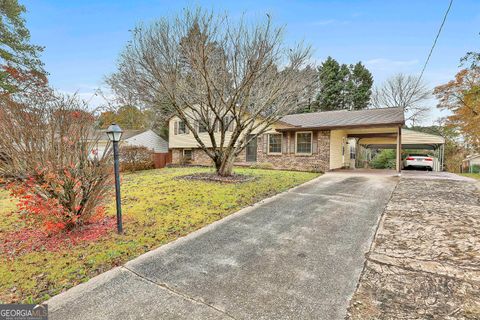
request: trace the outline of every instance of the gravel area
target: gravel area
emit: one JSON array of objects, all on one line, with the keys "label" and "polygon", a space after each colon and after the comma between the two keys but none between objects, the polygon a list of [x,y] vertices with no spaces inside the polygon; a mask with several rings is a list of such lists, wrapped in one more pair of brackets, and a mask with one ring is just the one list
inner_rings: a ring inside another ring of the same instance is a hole
[{"label": "gravel area", "polygon": [[347,319],[480,319],[480,191],[474,182],[449,179],[417,179],[410,177],[401,179],[384,213],[371,248],[357,289],[350,303]]}]

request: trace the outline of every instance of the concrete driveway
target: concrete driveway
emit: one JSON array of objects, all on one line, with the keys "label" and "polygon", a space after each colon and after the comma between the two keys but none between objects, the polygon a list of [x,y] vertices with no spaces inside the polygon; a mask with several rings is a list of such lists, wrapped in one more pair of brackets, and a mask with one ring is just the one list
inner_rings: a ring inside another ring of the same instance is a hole
[{"label": "concrete driveway", "polygon": [[49,300],[50,319],[305,319],[343,319],[350,298],[355,290],[364,262],[364,255],[368,250],[380,216],[399,178],[379,175],[329,174],[232,215],[173,243],[163,246]]}]

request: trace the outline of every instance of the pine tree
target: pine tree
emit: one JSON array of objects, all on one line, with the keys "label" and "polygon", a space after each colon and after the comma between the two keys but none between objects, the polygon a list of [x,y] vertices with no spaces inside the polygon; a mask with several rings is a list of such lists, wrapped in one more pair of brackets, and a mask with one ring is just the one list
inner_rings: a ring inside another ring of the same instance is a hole
[{"label": "pine tree", "polygon": [[364,109],[368,107],[372,93],[373,77],[370,71],[364,67],[360,61],[358,63],[350,67],[351,72],[350,75],[350,81],[351,89],[350,93],[351,99],[351,109],[355,110]]},{"label": "pine tree", "polygon": [[331,57],[328,57],[321,65],[319,68],[319,76],[320,90],[316,100],[316,111],[320,110],[322,111],[335,110],[339,109],[342,104],[342,93],[344,90],[344,77],[345,69],[341,70],[341,67],[337,61]]},{"label": "pine tree", "polygon": [[39,58],[39,54],[43,49],[42,47],[30,44],[30,33],[25,24],[25,20],[21,15],[27,11],[25,7],[19,4],[17,0],[2,0],[0,3],[0,36],[0,94],[10,93],[18,91],[33,81],[37,84],[46,82],[45,73],[43,68],[43,64]]},{"label": "pine tree", "polygon": [[319,92],[313,105],[313,111],[345,110],[343,109],[356,110],[367,108],[369,104],[372,91],[373,78],[370,72],[359,62],[354,65],[339,64],[335,59],[328,57],[319,68]]}]

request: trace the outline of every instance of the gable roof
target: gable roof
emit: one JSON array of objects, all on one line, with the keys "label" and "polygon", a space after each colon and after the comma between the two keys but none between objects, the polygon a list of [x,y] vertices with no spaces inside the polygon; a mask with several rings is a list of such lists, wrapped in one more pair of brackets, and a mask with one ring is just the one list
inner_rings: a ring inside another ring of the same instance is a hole
[{"label": "gable roof", "polygon": [[480,154],[471,154],[473,155],[469,155],[462,161],[467,161],[472,160],[478,158],[480,158]]},{"label": "gable roof", "polygon": [[146,147],[151,150],[158,153],[168,153],[168,142],[162,138],[152,130],[148,130],[138,134],[124,139],[125,143],[129,145],[136,146],[141,146]]},{"label": "gable roof", "polygon": [[301,128],[331,129],[335,128],[352,127],[372,126],[393,125],[403,125],[405,122],[403,108],[380,108],[376,109],[368,109],[351,111],[347,110],[329,111],[297,114],[287,115],[280,120],[295,127],[291,128],[283,128],[277,130],[289,130]]},{"label": "gable roof", "polygon": [[[98,138],[100,141],[105,140],[109,140],[107,133],[106,134],[106,129],[101,129],[103,130],[92,130],[89,134],[89,139],[93,140]],[[147,131],[146,129],[141,130],[125,129],[123,131],[121,139],[124,140],[128,139],[135,136]]]}]

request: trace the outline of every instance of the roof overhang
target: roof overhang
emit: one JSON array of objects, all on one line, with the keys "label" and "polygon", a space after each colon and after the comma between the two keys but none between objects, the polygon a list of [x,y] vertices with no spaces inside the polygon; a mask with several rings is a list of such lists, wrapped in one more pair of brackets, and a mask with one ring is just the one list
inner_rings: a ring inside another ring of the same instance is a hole
[{"label": "roof overhang", "polygon": [[364,125],[366,124],[353,125],[331,126],[321,126],[307,127],[297,126],[281,128],[276,128],[277,131],[281,131],[281,132],[285,131],[314,130],[338,130],[342,129],[363,128],[377,128],[392,127],[396,127],[403,126],[405,122],[402,122],[398,123],[388,123],[374,124],[370,124]]}]

